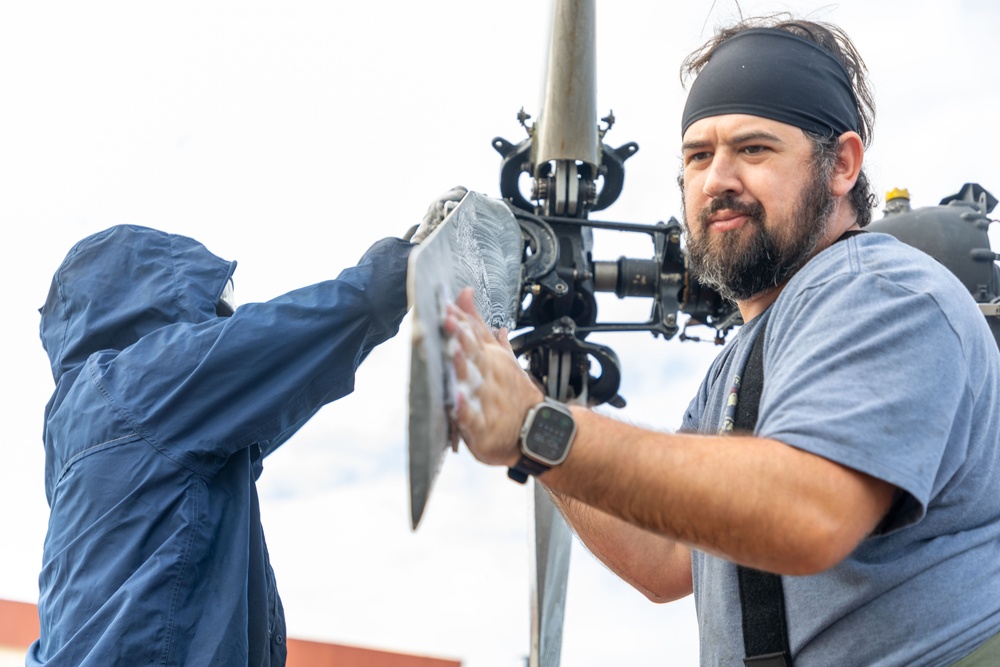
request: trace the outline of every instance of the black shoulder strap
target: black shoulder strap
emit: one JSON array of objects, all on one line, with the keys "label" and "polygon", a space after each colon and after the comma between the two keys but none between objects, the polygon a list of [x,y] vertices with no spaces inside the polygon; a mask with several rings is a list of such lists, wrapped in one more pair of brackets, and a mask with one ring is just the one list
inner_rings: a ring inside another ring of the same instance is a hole
[{"label": "black shoulder strap", "polygon": [[764,321],[753,344],[747,361],[741,375],[734,418],[734,429],[747,433],[753,433],[758,419],[759,406],[763,385],[763,345],[768,321]]},{"label": "black shoulder strap", "polygon": [[[748,667],[791,667],[782,582],[780,576],[738,565],[737,573],[742,614],[742,626],[745,654],[744,664]],[[757,335],[741,377],[733,428],[739,431],[752,432],[758,419],[759,405],[763,384],[763,346],[766,320]]]},{"label": "black shoulder strap", "polygon": [[[779,575],[763,572],[738,565],[737,572],[742,614],[742,625],[745,653],[744,663],[748,667],[792,667],[788,637],[782,581]],[[764,378],[763,369],[763,346],[767,322],[762,324],[755,340],[741,377],[733,429],[752,433],[757,423]],[[835,243],[863,233],[865,230],[849,230],[842,234]]]}]

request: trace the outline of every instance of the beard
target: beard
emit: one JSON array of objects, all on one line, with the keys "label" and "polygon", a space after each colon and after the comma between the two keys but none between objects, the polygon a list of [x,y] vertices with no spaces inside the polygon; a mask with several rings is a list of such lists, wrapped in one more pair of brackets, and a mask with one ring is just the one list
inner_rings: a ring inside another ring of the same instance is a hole
[{"label": "beard", "polygon": [[[691,221],[685,220],[685,239],[689,268],[702,284],[715,290],[724,298],[736,301],[745,301],[784,282],[808,261],[826,230],[834,205],[834,198],[829,189],[829,174],[814,168],[812,177],[799,194],[799,199],[788,219],[775,218],[769,227],[765,210],[759,202],[743,202],[733,197],[714,198],[710,205],[699,212],[695,223],[701,233],[696,236],[691,234]],[[745,215],[749,218],[742,228],[718,234],[709,233],[710,215],[724,209]]]}]

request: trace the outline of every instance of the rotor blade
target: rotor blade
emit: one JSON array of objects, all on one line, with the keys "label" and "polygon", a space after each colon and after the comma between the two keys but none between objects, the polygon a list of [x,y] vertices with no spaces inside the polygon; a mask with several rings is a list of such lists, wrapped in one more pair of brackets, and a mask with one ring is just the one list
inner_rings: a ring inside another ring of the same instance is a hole
[{"label": "rotor blade", "polygon": [[572,534],[564,519],[541,484],[533,479],[533,494],[534,544],[532,568],[533,576],[531,594],[531,652],[529,662],[529,667],[559,667],[560,663],[568,573],[572,542]]},{"label": "rotor blade", "polygon": [[408,265],[407,282],[408,303],[413,310],[409,396],[408,446],[411,526],[416,529],[443,461],[444,453],[453,440],[448,414],[454,403],[454,382],[442,328],[446,306],[464,287],[473,286],[477,311],[494,330],[502,327],[513,328],[519,303],[522,245],[519,225],[506,204],[471,191],[433,233],[411,252]]}]

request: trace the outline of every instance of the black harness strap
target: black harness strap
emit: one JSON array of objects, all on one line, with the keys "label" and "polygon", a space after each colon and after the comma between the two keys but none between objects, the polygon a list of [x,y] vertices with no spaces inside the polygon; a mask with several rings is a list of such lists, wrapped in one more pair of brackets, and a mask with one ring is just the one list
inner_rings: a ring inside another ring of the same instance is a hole
[{"label": "black harness strap", "polygon": [[[791,667],[782,582],[780,576],[738,565],[737,572],[742,613],[742,626],[745,654],[744,664],[748,667]],[[758,416],[759,405],[763,384],[763,344],[766,327],[766,321],[758,333],[741,377],[733,429],[744,432],[753,432]]]}]

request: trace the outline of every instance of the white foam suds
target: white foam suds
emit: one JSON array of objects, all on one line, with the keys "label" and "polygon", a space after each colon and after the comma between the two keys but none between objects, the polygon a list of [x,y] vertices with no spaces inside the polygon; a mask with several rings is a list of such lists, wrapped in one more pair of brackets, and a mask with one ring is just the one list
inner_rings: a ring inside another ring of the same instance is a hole
[{"label": "white foam suds", "polygon": [[[454,390],[455,398],[466,404],[473,413],[479,416],[482,412],[482,404],[476,392],[483,383],[483,376],[477,365],[467,358],[466,360],[467,376],[464,380],[458,378],[454,370],[454,357],[461,349],[460,344],[455,336],[450,336],[446,347],[447,361],[449,368],[449,378],[454,384]],[[470,326],[463,323],[459,327],[464,327],[472,335]],[[458,400],[452,402],[452,406],[457,405]]]}]

